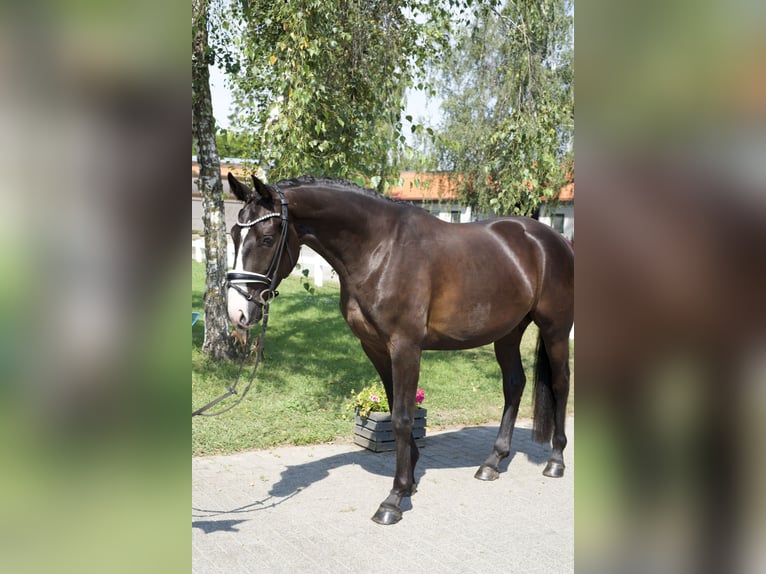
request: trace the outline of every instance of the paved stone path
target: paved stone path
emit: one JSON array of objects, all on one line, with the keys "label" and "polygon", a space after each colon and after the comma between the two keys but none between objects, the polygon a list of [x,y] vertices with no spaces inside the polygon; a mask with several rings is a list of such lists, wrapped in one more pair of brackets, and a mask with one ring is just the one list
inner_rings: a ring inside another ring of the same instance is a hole
[{"label": "paved stone path", "polygon": [[192,564],[194,573],[356,573],[395,571],[430,574],[506,572],[561,574],[573,572],[574,530],[573,486],[574,420],[567,421],[569,444],[565,452],[566,472],[563,479],[551,479],[541,476],[550,449],[532,442],[528,423],[520,422],[514,433],[511,457],[503,464],[501,478],[493,482],[477,481],[472,475],[490,451],[498,428],[494,425],[429,433],[416,470],[419,491],[404,501],[402,522],[388,527],[375,524],[369,519],[391,487],[395,461],[394,453],[372,453],[352,444],[340,444],[278,448],[232,455],[194,458],[192,501]]}]

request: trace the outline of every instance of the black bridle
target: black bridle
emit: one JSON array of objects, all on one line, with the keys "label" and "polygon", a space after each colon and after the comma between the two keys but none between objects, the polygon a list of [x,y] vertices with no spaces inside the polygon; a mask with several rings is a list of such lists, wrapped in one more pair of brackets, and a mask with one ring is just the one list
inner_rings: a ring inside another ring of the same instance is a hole
[{"label": "black bridle", "polygon": [[[280,217],[282,221],[282,226],[278,245],[268,269],[265,274],[246,271],[227,271],[227,286],[236,290],[250,302],[255,298],[247,289],[243,289],[240,285],[258,284],[265,285],[266,289],[259,293],[259,302],[265,305],[278,295],[275,288],[279,281],[278,272],[287,241],[288,233],[288,202],[282,191],[277,188],[281,206],[281,213],[272,212],[245,223],[236,222],[242,228],[251,227],[261,222],[276,217]],[[239,249],[244,247],[240,244]]]},{"label": "black bridle", "polygon": [[[262,358],[266,331],[268,326],[269,308],[270,303],[278,294],[275,288],[280,279],[278,273],[288,236],[288,202],[281,190],[277,189],[281,205],[281,213],[270,213],[246,223],[236,222],[241,227],[250,227],[266,220],[276,217],[280,217],[282,221],[281,233],[277,249],[273,257],[266,274],[243,271],[229,271],[226,276],[228,286],[236,290],[249,301],[253,300],[253,294],[239,286],[253,283],[266,285],[266,289],[259,293],[259,301],[263,305],[261,333],[256,343],[256,357],[249,383],[237,400],[230,405],[212,413],[205,412],[229,396],[237,394],[236,388],[239,382],[245,361],[247,357],[243,357],[234,385],[227,388],[227,392],[218,397],[203,407],[193,411],[192,416],[217,416],[224,413],[238,405],[243,400],[253,384],[256,372]],[[288,250],[288,256],[292,260]]]}]

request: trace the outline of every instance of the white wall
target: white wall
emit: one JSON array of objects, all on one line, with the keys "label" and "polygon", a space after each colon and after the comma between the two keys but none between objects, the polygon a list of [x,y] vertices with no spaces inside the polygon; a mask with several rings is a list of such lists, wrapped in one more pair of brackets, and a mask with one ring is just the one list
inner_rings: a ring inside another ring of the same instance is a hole
[{"label": "white wall", "polygon": [[437,208],[432,208],[431,213],[440,219],[447,222],[452,222],[452,215],[453,211],[460,211],[460,223],[464,223],[472,221],[472,212],[470,207],[464,207],[457,205],[445,204],[447,205],[441,205]]},{"label": "white wall", "polygon": [[544,210],[540,216],[539,221],[547,225],[552,226],[552,215],[559,214],[564,215],[564,224],[563,235],[571,241],[574,239],[574,203],[561,203],[553,212],[549,213]]}]

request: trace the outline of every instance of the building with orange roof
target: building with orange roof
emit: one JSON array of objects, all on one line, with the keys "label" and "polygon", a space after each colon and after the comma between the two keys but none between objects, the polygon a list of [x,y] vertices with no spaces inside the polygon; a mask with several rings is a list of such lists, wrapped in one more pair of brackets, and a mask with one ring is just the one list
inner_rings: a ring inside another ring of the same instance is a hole
[{"label": "building with orange roof", "polygon": [[459,194],[457,188],[457,182],[452,174],[444,172],[421,172],[406,171],[401,173],[397,183],[387,189],[386,193],[395,199],[415,204],[443,220],[451,222],[468,222],[476,219],[473,215],[471,208],[463,206],[459,203]]},{"label": "building with orange roof", "polygon": [[[450,173],[440,172],[421,173],[408,171],[402,172],[396,185],[390,187],[387,191],[393,198],[418,205],[445,221],[458,222],[466,222],[486,218],[481,215],[472,213],[470,207],[463,206],[459,203],[458,182]],[[574,180],[561,189],[558,203],[550,209],[543,205],[540,213],[539,220],[557,230],[572,242],[574,238]]]},{"label": "building with orange roof", "polygon": [[573,243],[574,241],[574,180],[572,177],[572,181],[561,188],[559,195],[559,201],[551,209],[546,206],[542,206],[538,220],[548,225],[558,231]]}]

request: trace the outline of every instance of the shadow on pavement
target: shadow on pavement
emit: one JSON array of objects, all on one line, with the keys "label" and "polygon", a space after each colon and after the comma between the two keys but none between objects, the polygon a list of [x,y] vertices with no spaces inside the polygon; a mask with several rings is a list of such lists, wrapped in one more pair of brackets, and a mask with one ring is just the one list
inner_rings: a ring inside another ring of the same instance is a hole
[{"label": "shadow on pavement", "polygon": [[240,530],[236,526],[241,523],[246,522],[246,520],[211,520],[207,521],[192,521],[192,528],[199,528],[207,534],[214,532],[237,532]]},{"label": "shadow on pavement", "polygon": [[[472,476],[474,472],[490,453],[497,435],[498,427],[493,426],[467,427],[463,429],[429,436],[420,451],[421,456],[416,469],[416,481],[420,481],[429,470],[441,468],[466,468],[467,476]],[[394,452],[376,453],[361,448],[357,451],[349,452],[289,467],[282,473],[281,480],[272,487],[269,494],[276,497],[286,497],[326,478],[333,469],[352,464],[359,465],[368,472],[393,478],[396,463]],[[548,461],[549,448],[531,441],[531,429],[515,428],[510,455],[500,466],[500,471],[505,472],[519,452],[526,456],[529,461],[541,465]]]}]

